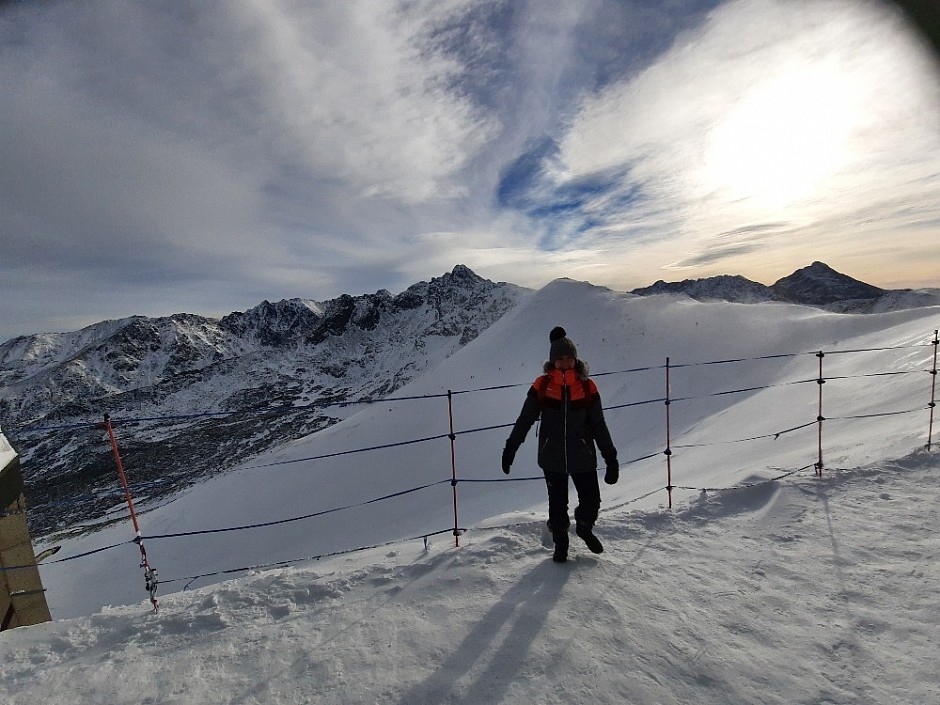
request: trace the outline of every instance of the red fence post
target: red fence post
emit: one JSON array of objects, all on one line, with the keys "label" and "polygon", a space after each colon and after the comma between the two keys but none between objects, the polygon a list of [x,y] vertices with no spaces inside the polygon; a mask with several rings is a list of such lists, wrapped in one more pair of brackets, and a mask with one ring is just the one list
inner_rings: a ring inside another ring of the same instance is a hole
[{"label": "red fence post", "polygon": [[929,451],[932,445],[932,438],[934,415],[934,410],[936,405],[935,394],[936,390],[937,362],[938,345],[940,345],[940,338],[938,338],[939,331],[935,329],[934,339],[931,341],[934,347],[933,356],[933,365],[931,370],[929,371],[932,376],[931,389],[931,396],[929,404],[930,412],[928,434],[926,448]]},{"label": "red fence post", "polygon": [[141,562],[140,567],[144,569],[145,583],[145,588],[149,593],[154,612],[158,611],[158,602],[155,596],[158,583],[156,571],[150,566],[144,546],[133,501],[123,466],[109,414],[105,414],[103,424],[107,432],[117,467],[119,478],[124,491],[135,533],[134,542],[138,545],[141,556]]},{"label": "red fence post", "polygon": [[667,483],[666,487],[668,496],[668,507],[672,509],[672,489],[673,491],[671,461],[672,454],[671,445],[670,410],[670,359],[667,355],[665,368],[666,372],[665,387],[666,434],[666,447],[664,452],[667,462]]},{"label": "red fence post", "polygon": [[817,417],[818,439],[818,459],[814,466],[818,477],[822,477],[822,472],[824,465],[823,461],[822,438],[823,421],[826,419],[823,415],[823,386],[825,383],[823,376],[823,359],[825,355],[824,351],[819,351],[816,355],[819,361],[819,373],[817,381],[819,391],[818,396],[818,413]]},{"label": "red fence post", "polygon": [[448,402],[449,426],[449,435],[451,451],[452,481],[451,479],[453,498],[453,507],[454,525],[453,532],[455,543],[455,547],[459,547],[459,539],[460,533],[458,519],[457,480],[456,472],[455,445],[456,436],[454,432],[453,406],[452,403],[452,391],[448,390],[447,396]]}]

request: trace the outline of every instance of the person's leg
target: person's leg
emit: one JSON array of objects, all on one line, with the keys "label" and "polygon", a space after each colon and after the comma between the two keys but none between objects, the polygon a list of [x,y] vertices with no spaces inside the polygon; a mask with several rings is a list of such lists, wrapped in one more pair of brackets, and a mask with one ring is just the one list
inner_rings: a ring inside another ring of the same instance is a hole
[{"label": "person's leg", "polygon": [[575,510],[576,528],[576,533],[586,544],[593,553],[599,553],[603,552],[603,546],[593,533],[593,527],[598,517],[600,505],[600,490],[597,472],[572,473],[572,479],[578,494],[578,505]]},{"label": "person's leg", "polygon": [[570,523],[568,515],[568,478],[566,474],[544,471],[549,501],[549,527],[552,533],[555,548],[553,559],[557,562],[563,562],[567,559],[568,543],[568,528]]},{"label": "person's leg", "polygon": [[574,515],[577,522],[586,524],[591,527],[595,524],[598,517],[601,501],[598,477],[597,472],[585,472],[581,473],[573,473],[571,477],[577,491],[578,499],[578,505],[575,510]]}]

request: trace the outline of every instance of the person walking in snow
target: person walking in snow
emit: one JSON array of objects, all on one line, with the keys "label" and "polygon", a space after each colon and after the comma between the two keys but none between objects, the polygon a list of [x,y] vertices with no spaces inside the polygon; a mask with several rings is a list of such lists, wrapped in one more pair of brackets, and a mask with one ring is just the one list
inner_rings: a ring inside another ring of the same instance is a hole
[{"label": "person walking in snow", "polygon": [[600,492],[597,470],[597,447],[607,465],[604,479],[607,484],[615,484],[619,478],[617,451],[612,441],[604,416],[600,397],[596,385],[588,376],[588,365],[578,358],[577,348],[562,327],[555,327],[550,333],[550,352],[548,361],[544,363],[544,374],[537,378],[528,391],[523,407],[506,442],[502,455],[502,471],[508,475],[517,451],[532,425],[541,418],[538,434],[538,464],[543,471],[548,491],[549,511],[548,523],[554,542],[553,560],[561,563],[567,561],[569,520],[568,509],[568,476],[577,490],[578,504],[575,510],[576,532],[592,552],[598,554],[604,550],[602,544],[592,531],[600,509]]}]

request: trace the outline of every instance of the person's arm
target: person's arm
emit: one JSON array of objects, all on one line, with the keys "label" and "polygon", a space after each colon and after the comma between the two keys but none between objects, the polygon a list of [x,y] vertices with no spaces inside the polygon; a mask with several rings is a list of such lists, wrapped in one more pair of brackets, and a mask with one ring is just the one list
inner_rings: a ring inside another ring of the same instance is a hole
[{"label": "person's arm", "polygon": [[540,410],[537,390],[533,386],[529,391],[521,411],[507,440],[502,454],[502,469],[507,475],[519,447],[524,441],[530,428],[540,416]]},{"label": "person's arm", "polygon": [[594,401],[588,409],[588,417],[592,433],[606,465],[605,482],[609,484],[615,484],[619,478],[619,464],[617,458],[617,451],[612,440],[604,415],[600,394],[596,393]]}]

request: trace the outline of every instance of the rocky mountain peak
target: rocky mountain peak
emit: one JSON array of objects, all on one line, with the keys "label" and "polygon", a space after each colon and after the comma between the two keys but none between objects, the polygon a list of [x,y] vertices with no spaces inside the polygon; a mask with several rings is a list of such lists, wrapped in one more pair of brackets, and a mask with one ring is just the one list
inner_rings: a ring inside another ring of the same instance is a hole
[{"label": "rocky mountain peak", "polygon": [[798,270],[792,274],[777,281],[771,287],[779,299],[792,302],[816,306],[821,306],[849,300],[861,300],[877,298],[885,294],[885,290],[860,281],[837,271],[820,261],[815,261],[810,265]]},{"label": "rocky mountain peak", "polygon": [[314,328],[322,318],[322,309],[318,304],[300,299],[285,299],[273,304],[266,300],[253,308],[243,312],[234,312],[222,318],[219,322],[220,329],[245,340],[250,340],[264,347],[277,347],[294,343],[308,331]]},{"label": "rocky mountain peak", "polygon": [[[457,264],[450,273],[449,276],[455,279],[472,280],[482,281],[482,278],[477,275],[468,267],[462,264]],[[445,279],[448,275],[446,273],[444,277]]]}]

